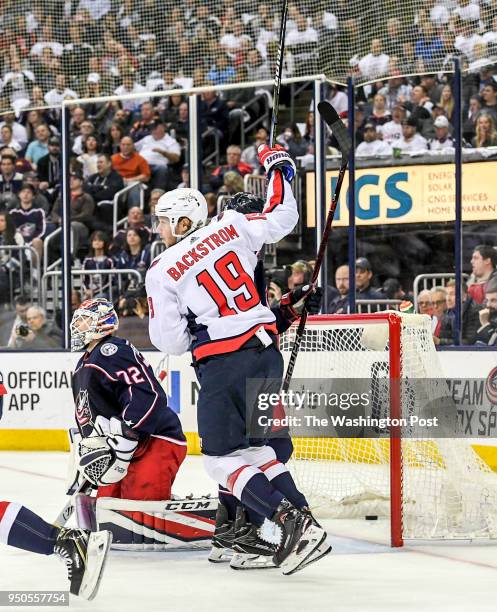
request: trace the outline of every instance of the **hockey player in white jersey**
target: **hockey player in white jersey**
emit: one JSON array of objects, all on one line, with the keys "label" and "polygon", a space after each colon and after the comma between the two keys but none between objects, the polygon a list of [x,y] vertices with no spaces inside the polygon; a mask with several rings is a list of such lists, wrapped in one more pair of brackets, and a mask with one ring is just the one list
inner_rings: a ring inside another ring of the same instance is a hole
[{"label": "hockey player in white jersey", "polygon": [[256,254],[265,243],[275,243],[288,234],[298,221],[298,212],[290,184],[295,174],[295,164],[283,149],[263,146],[258,154],[269,179],[267,205],[262,214],[244,215],[235,211],[227,211],[207,227],[203,227],[207,217],[207,205],[201,193],[192,189],[177,189],[161,197],[156,207],[157,230],[168,248],[152,264],[147,274],[146,284],[150,310],[149,328],[151,340],[158,349],[169,354],[181,354],[191,349],[201,387],[197,408],[198,426],[207,473],[220,485],[227,488],[246,506],[276,523],[282,530],[281,542],[274,550],[274,561],[286,575],[303,568],[327,535],[314,521],[303,494],[298,491],[287,468],[276,459],[275,450],[261,442],[259,446],[250,445],[247,425],[260,393],[278,392],[283,373],[283,360],[274,343],[276,328],[274,314],[261,302],[255,285],[253,272],[257,262]]}]

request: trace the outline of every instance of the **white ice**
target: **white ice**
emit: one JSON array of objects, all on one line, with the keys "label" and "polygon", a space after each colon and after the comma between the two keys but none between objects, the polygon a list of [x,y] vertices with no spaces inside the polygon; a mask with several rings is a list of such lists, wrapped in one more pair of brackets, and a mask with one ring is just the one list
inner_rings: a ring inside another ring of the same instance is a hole
[{"label": "white ice", "polygon": [[[206,552],[136,553],[112,552],[98,597],[92,603],[71,598],[70,608],[76,610],[135,612],[255,612],[360,611],[379,610],[462,611],[497,610],[497,544],[449,544],[411,545],[393,551],[388,545],[388,525],[386,521],[332,520],[325,522],[334,551],[328,557],[293,576],[284,577],[277,569],[237,572],[226,566],[208,564]],[[53,519],[65,502],[64,489],[67,455],[63,453],[24,453],[0,452],[0,499],[22,503],[49,521]],[[65,568],[55,557],[43,557],[0,545],[0,590],[66,590]],[[200,457],[188,457],[180,471],[175,488],[177,494],[215,492],[216,487],[204,476]]]}]

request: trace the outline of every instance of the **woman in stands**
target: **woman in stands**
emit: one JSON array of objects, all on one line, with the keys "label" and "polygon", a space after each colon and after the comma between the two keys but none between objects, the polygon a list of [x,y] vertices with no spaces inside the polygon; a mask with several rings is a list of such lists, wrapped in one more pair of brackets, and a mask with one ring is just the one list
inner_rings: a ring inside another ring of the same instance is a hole
[{"label": "woman in stands", "polygon": [[102,148],[103,152],[110,156],[116,153],[120,152],[119,144],[122,137],[126,135],[125,131],[122,125],[115,122],[111,124],[109,129],[104,143]]},{"label": "woman in stands", "polygon": [[142,275],[143,279],[148,268],[151,262],[150,246],[147,242],[147,237],[143,231],[137,228],[129,228],[126,235],[126,242],[123,250],[116,256],[116,268],[121,269],[130,269],[137,270]]},{"label": "woman in stands", "polygon": [[83,139],[82,146],[83,153],[77,157],[77,161],[82,165],[83,177],[86,179],[97,172],[97,159],[101,151],[101,147],[97,137],[93,134],[89,134]]},{"label": "woman in stands", "polygon": [[[0,303],[9,300],[11,279],[15,279],[14,275],[19,267],[19,261],[21,256],[21,252],[5,250],[0,248]],[[11,215],[4,211],[0,212],[0,247],[11,246],[20,246],[24,245],[24,240],[20,232],[17,230]]]},{"label": "woman in stands", "polygon": [[473,147],[478,148],[484,147],[497,146],[497,132],[493,118],[488,113],[482,112],[479,116],[476,123],[476,136],[473,138],[472,143]]},{"label": "woman in stands", "polygon": [[[88,256],[84,260],[82,266],[84,270],[109,270],[114,268],[114,262],[108,255],[108,250],[109,240],[106,234],[101,231],[96,231],[91,234],[89,241],[90,245]],[[83,276],[83,288],[86,299],[98,296],[103,297],[109,293],[111,280],[110,275],[101,275],[93,274]]]}]

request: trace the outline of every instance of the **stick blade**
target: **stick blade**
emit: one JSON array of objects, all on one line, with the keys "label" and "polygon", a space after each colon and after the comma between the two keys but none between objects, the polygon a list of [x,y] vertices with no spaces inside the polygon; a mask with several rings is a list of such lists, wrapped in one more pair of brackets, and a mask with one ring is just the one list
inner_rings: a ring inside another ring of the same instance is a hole
[{"label": "stick blade", "polygon": [[339,117],[333,106],[327,101],[321,101],[318,105],[318,110],[323,119],[331,130],[337,141],[342,155],[342,159],[345,160],[348,158],[352,145],[350,137],[347,129]]}]

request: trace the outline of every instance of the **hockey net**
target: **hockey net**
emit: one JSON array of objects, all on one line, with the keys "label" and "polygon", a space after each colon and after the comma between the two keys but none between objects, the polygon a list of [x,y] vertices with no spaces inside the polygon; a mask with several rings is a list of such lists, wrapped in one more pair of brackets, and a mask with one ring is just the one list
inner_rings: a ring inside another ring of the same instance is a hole
[{"label": "hockey net", "polygon": [[[427,429],[414,426],[377,431],[369,438],[367,427],[352,437],[316,437],[293,437],[295,449],[290,468],[300,488],[320,515],[336,518],[365,517],[369,515],[390,517],[392,546],[402,546],[403,539],[458,538],[497,538],[497,476],[473,449],[466,438],[428,438]],[[429,317],[421,315],[401,315],[397,313],[380,313],[369,315],[354,315],[309,317],[292,379],[331,379],[335,387],[343,391],[355,379],[369,379],[373,417],[409,418],[419,412],[422,405],[446,393],[447,385],[433,344]],[[296,331],[295,325],[281,339],[280,347],[284,356],[289,357]]]}]

